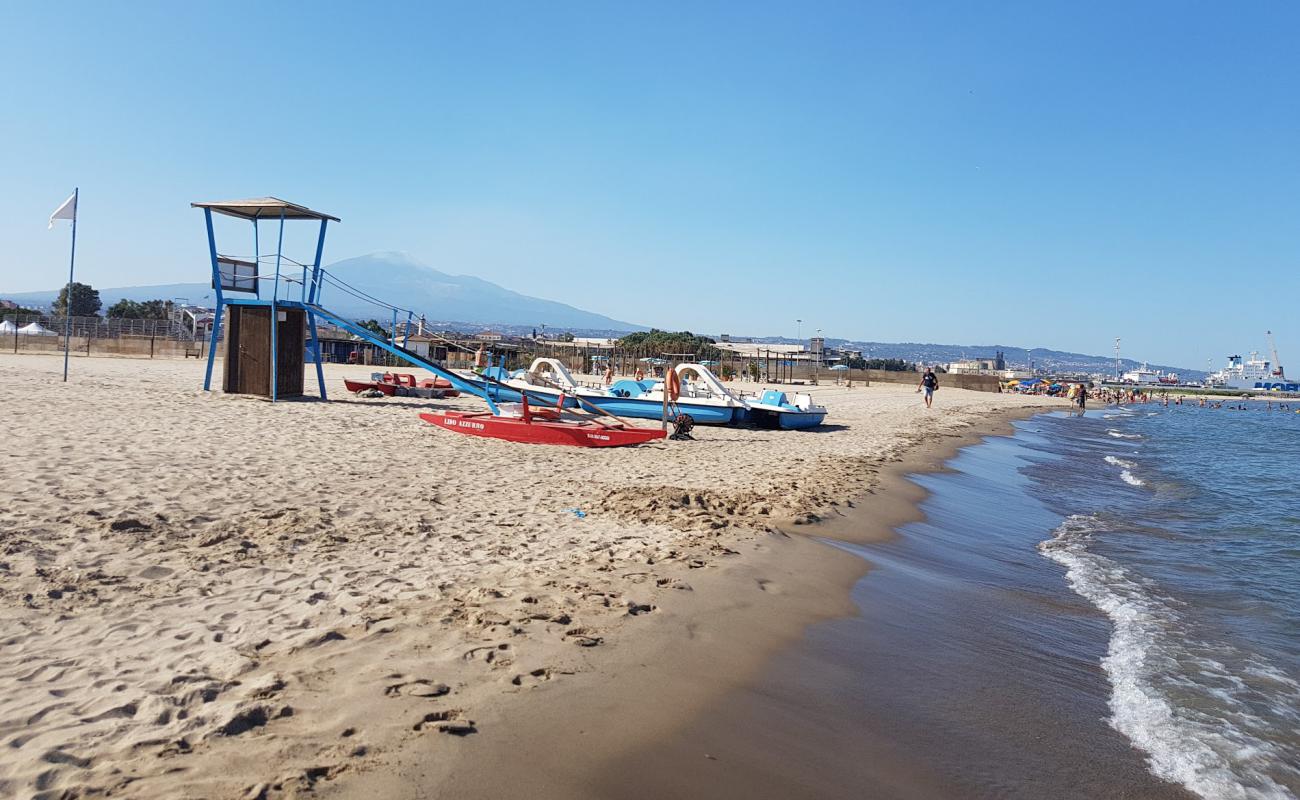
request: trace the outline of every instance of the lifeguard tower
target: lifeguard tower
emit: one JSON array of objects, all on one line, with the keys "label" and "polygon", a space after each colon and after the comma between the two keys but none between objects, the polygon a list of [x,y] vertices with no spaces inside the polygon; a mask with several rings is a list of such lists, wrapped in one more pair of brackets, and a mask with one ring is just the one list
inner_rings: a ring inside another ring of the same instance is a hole
[{"label": "lifeguard tower", "polygon": [[[321,400],[327,399],[316,326],[316,306],[322,286],[321,260],[327,225],[339,218],[273,197],[218,202],[197,202],[190,205],[204,210],[216,303],[203,389],[210,390],[215,354],[227,311],[223,390],[228,393],[267,396],[272,400],[303,395],[305,356],[308,344],[316,369]],[[214,213],[252,222],[253,255],[250,259],[224,255],[218,252],[213,224]],[[283,255],[285,221],[319,221],[319,233],[312,262],[297,262]],[[260,247],[260,222],[278,223],[276,251],[263,257]],[[260,275],[261,264],[274,262],[274,275]]]}]

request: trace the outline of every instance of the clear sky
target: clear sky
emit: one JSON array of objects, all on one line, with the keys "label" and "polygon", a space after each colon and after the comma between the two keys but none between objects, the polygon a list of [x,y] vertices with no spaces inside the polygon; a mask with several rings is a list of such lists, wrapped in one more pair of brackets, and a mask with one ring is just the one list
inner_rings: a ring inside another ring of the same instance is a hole
[{"label": "clear sky", "polygon": [[53,288],[66,280],[67,231],[46,231],[46,218],[76,185],[82,189],[78,277],[101,287],[207,279],[202,222],[189,201],[273,194],[342,216],[326,245],[327,262],[378,250],[404,250],[442,271],[468,274],[630,321],[710,332],[794,335],[796,328],[855,339],[1018,344],[1106,354],[1121,335],[1126,356],[1198,368],[1231,352],[1262,348],[1268,327],[1300,373],[1300,6],[1293,2],[862,2],[841,3],[159,3],[5,3],[0,26],[0,292]]}]

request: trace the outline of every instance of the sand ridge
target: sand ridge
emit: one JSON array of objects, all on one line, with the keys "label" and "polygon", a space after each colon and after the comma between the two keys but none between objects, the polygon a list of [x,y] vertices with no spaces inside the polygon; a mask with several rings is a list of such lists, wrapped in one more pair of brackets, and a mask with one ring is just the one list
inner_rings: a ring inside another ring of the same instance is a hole
[{"label": "sand ridge", "polygon": [[603,450],[534,446],[454,436],[418,422],[416,411],[478,407],[477,400],[355,399],[342,392],[341,378],[367,369],[330,367],[326,377],[338,403],[276,403],[200,392],[201,366],[197,362],[76,359],[71,384],[57,383],[58,358],[0,355],[0,393],[7,433],[0,534],[0,796],[293,797],[350,770],[382,768],[385,753],[413,737],[439,736],[447,747],[472,747],[477,711],[580,671],[599,670],[601,648],[613,637],[629,636],[668,592],[682,597],[722,559],[786,521],[810,522],[871,491],[877,471],[921,442],[958,434],[989,415],[1025,406],[1025,398],[942,389],[936,409],[927,413],[909,387],[817,388],[814,395],[833,412],[825,431],[809,433],[696,428],[697,441]]}]

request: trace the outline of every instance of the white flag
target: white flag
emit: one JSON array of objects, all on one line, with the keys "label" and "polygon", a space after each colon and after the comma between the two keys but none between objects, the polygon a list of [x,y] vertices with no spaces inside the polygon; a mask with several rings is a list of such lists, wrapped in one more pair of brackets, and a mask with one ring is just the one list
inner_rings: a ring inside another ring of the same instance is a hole
[{"label": "white flag", "polygon": [[75,221],[76,215],[76,204],[77,194],[74,192],[51,216],[49,222],[49,228],[52,229],[55,219],[66,219]]}]

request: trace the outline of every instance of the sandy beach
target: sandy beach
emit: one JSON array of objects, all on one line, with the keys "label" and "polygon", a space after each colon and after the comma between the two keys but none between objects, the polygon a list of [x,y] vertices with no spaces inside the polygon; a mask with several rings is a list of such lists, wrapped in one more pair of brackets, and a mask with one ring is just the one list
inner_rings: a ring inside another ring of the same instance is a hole
[{"label": "sandy beach", "polygon": [[596,796],[585,771],[674,728],[709,699],[755,675],[764,658],[816,620],[853,611],[846,590],[866,564],[800,534],[837,535],[833,521],[847,507],[880,508],[879,535],[911,513],[908,489],[889,485],[889,474],[923,467],[1013,417],[1064,401],[943,389],[928,412],[910,386],[816,387],[814,396],[832,409],[827,427],[805,433],[697,427],[695,441],[606,450],[533,446],[455,436],[420,423],[417,411],[477,407],[477,400],[357,399],[344,394],[340,378],[368,368],[326,367],[334,402],[268,402],[201,391],[202,364],[192,361],[75,359],[72,383],[59,383],[60,358],[0,355],[0,398],[6,414],[4,501],[0,506],[0,794],[13,796],[284,797],[310,792],[332,797],[474,797],[479,777],[492,776],[495,796]]}]

